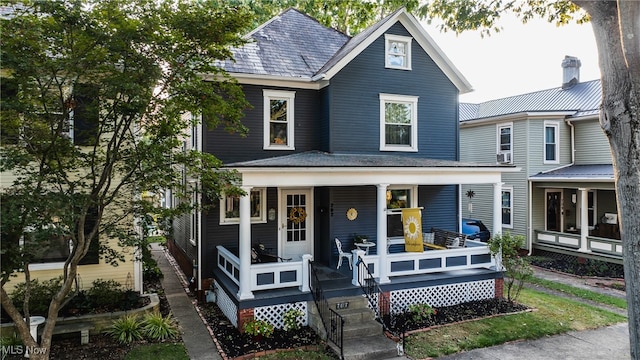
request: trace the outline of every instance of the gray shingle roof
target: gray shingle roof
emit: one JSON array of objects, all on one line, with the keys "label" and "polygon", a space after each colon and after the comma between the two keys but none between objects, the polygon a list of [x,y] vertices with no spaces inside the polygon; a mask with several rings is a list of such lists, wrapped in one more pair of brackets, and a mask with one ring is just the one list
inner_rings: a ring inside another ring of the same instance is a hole
[{"label": "gray shingle roof", "polygon": [[574,165],[557,169],[542,173],[537,174],[530,177],[533,180],[577,180],[581,179],[588,180],[614,180],[613,168],[612,164],[593,164],[591,165]]},{"label": "gray shingle roof", "polygon": [[[398,155],[374,154],[358,154],[330,153],[318,151],[305,152],[271,158],[247,161],[227,164],[226,167],[236,168],[259,167],[263,168],[268,167],[317,167],[408,167],[461,167],[484,168],[494,168],[498,167],[496,164],[485,164],[444,160],[410,157]],[[499,167],[513,167],[510,165],[503,165]]]},{"label": "gray shingle roof", "polygon": [[322,25],[314,19],[294,9],[290,8],[262,25],[246,36],[250,43],[232,50],[235,61],[227,60],[221,65],[227,72],[300,78],[311,78],[345,43],[349,41],[350,37],[334,29],[328,28]]},{"label": "gray shingle roof", "polygon": [[488,101],[478,104],[472,104],[460,103],[460,122],[525,112],[576,111],[577,113],[573,116],[582,116],[590,114],[597,113],[599,107],[601,102],[601,88],[600,79],[579,83],[566,90],[560,87]]}]

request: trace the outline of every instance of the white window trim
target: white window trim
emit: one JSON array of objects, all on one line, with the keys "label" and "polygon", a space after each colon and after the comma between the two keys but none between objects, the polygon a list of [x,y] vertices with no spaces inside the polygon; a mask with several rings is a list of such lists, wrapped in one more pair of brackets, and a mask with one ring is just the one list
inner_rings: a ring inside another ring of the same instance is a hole
[{"label": "white window trim", "polygon": [[189,240],[192,246],[197,246],[197,234],[199,233],[199,229],[197,229],[198,224],[199,210],[196,208],[199,203],[199,195],[196,189],[193,189],[191,195],[191,206],[193,207],[190,213],[190,235]]},{"label": "white window trim", "polygon": [[[580,214],[582,206],[582,198],[579,190],[576,194],[577,197],[575,213],[576,221],[576,229],[582,229],[581,218]],[[594,225],[598,223],[598,212],[597,205],[598,191],[594,189],[591,189],[587,192],[592,194],[593,200],[593,218],[591,219]],[[588,230],[593,230],[595,226],[588,225]],[[588,208],[588,202],[587,205]]]},{"label": "white window trim", "polygon": [[[496,154],[506,153],[510,153],[510,161],[507,163],[513,164],[514,158],[513,150],[514,146],[514,135],[513,122],[497,124],[496,131]],[[510,147],[511,147],[509,151],[505,151],[501,150],[501,140],[500,131],[505,128],[510,128],[510,137],[511,135],[510,143]]]},{"label": "white window trim", "polygon": [[[387,187],[387,191],[396,190],[406,190],[404,189],[410,190],[409,208],[416,208],[418,203],[418,185],[392,185]],[[404,208],[396,208],[394,209],[387,209],[387,215],[398,214]]]},{"label": "white window trim", "polygon": [[191,114],[191,120],[192,122],[190,126],[190,149],[197,151],[202,151],[202,147],[201,143],[202,137],[201,138],[202,128],[202,119],[200,114]]},{"label": "white window trim", "polygon": [[[294,105],[295,95],[295,91],[268,90],[264,89],[263,92],[263,118],[264,122],[263,127],[263,150],[295,150],[294,133],[295,109]],[[287,100],[287,144],[278,145],[278,144],[270,144],[270,99]]]},{"label": "white window trim", "polygon": [[[418,152],[418,149],[418,100],[419,96],[413,96],[379,93],[380,103],[380,151]],[[386,145],[386,133],[385,104],[389,102],[398,103],[408,103],[412,105],[411,122],[411,146],[401,145]]]},{"label": "white window trim", "polygon": [[[266,188],[254,188],[250,190],[253,192],[259,192],[260,200],[260,217],[251,217],[251,223],[267,223],[267,216],[266,211],[267,205],[266,192]],[[226,207],[226,196],[221,196],[220,201],[220,220],[219,224],[224,225],[239,224],[240,220],[239,218],[227,218],[225,209]]]},{"label": "white window trim", "polygon": [[[404,70],[412,70],[411,63],[411,56],[412,38],[404,36],[389,34],[385,34],[385,68]],[[406,54],[405,52],[406,60],[406,66],[401,66],[393,65],[389,64],[388,60],[389,52],[389,46],[392,41],[402,42],[406,43]]]},{"label": "white window trim", "polygon": [[[559,142],[560,142],[559,133],[560,128],[559,126],[559,122],[555,121],[545,121],[543,129],[543,164],[560,164],[559,156],[560,158],[559,149],[560,149]],[[546,129],[549,127],[554,128],[555,134],[555,160],[547,160],[547,154]]]},{"label": "white window trim", "polygon": [[[514,209],[514,196],[513,187],[509,186],[503,186],[501,191],[504,192],[509,192],[510,196],[510,224],[506,224],[502,223],[502,218],[501,220],[501,224],[503,228],[513,229]],[[501,211],[503,207],[501,202]],[[502,210],[501,213],[502,215]]]}]

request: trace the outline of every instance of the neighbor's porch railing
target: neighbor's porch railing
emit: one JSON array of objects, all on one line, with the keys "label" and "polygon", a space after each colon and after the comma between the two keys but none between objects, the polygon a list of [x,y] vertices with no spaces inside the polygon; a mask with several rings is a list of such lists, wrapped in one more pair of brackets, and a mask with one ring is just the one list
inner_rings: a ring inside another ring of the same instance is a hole
[{"label": "neighbor's porch railing", "polygon": [[[535,235],[536,243],[552,245],[560,247],[577,252],[581,252],[582,240],[580,234],[575,234],[540,230],[536,230]],[[615,239],[592,236],[587,236],[587,250],[596,253],[602,253],[612,255],[621,259],[623,254],[622,251],[622,244],[621,240]]]},{"label": "neighbor's porch railing", "polygon": [[[311,255],[304,255],[302,261],[277,262],[252,264],[249,270],[251,274],[251,291],[286,288],[289,287],[299,287],[301,291],[305,292],[309,291],[308,261],[311,259]],[[238,287],[241,271],[239,258],[231,252],[222,246],[217,246],[218,254],[217,264],[219,269],[225,273]]]},{"label": "neighbor's porch railing", "polygon": [[[484,243],[471,240],[466,240],[466,247],[453,249],[441,250],[428,250],[421,253],[408,252],[387,254],[387,264],[379,265],[379,255],[366,255],[362,256],[362,260],[369,270],[373,277],[379,277],[379,266],[387,266],[386,270],[389,277],[405,276],[410,275],[433,273],[455,270],[482,268],[487,268],[495,265],[495,260],[491,255],[488,246]],[[357,272],[354,272],[353,284],[358,284]]]}]

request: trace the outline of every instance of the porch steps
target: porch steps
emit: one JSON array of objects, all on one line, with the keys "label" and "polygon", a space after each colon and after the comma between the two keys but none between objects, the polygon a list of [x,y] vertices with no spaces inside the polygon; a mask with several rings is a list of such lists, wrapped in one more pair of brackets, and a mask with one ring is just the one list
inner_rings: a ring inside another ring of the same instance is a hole
[{"label": "porch steps", "polygon": [[[396,343],[386,337],[383,333],[381,324],[375,320],[375,314],[367,305],[367,299],[361,295],[356,296],[333,298],[328,300],[329,306],[343,317],[345,321],[343,331],[343,351],[345,360],[350,360],[389,359],[397,356],[397,352]],[[314,303],[312,304],[310,312],[310,322],[320,336],[325,337],[326,335]],[[337,304],[345,304],[348,303],[347,308],[341,309],[337,309]],[[328,342],[331,347],[339,354],[339,350],[332,342]]]}]

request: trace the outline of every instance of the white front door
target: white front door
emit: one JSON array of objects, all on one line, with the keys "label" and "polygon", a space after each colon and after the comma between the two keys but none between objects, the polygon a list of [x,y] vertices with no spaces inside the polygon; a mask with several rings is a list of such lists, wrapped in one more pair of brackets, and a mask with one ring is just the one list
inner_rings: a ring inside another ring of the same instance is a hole
[{"label": "white front door", "polygon": [[280,247],[283,258],[292,258],[293,262],[301,260],[303,254],[311,254],[313,246],[313,206],[312,202],[311,191],[307,189],[297,190],[282,190],[280,198]]}]

